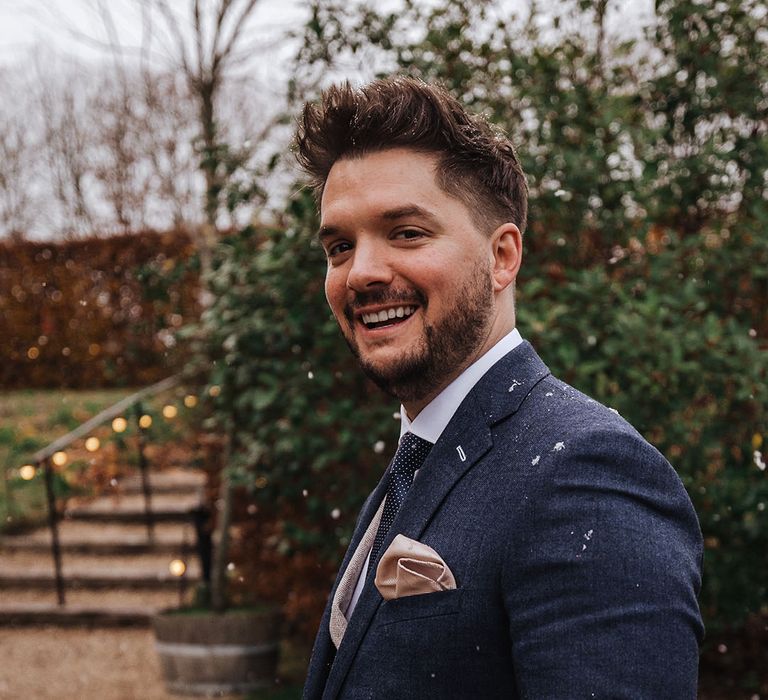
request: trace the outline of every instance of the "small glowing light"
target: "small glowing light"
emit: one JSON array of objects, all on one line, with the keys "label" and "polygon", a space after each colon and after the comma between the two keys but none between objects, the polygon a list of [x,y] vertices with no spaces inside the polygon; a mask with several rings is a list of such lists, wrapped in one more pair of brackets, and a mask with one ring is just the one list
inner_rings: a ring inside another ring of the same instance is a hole
[{"label": "small glowing light", "polygon": [[183,401],[185,406],[188,408],[192,408],[196,406],[198,402],[198,400],[196,396],[190,394],[185,396]]},{"label": "small glowing light", "polygon": [[339,508],[334,508],[331,512],[331,518],[335,520],[339,519],[341,513]]},{"label": "small glowing light", "polygon": [[36,359],[39,357],[40,353],[39,348],[38,348],[34,346],[28,349],[27,354],[28,358],[32,360]]},{"label": "small glowing light", "polygon": [[122,417],[116,417],[112,422],[112,428],[115,432],[120,433],[124,432],[127,428],[127,420]]},{"label": "small glowing light", "polygon": [[169,570],[172,575],[179,577],[183,575],[186,571],[186,566],[185,562],[179,559],[173,559],[169,564]]},{"label": "small glowing light", "polygon": [[100,441],[98,437],[93,436],[88,438],[87,438],[85,442],[85,446],[86,450],[90,452],[94,452],[99,449],[100,445]]},{"label": "small glowing light", "polygon": [[52,462],[57,466],[62,466],[66,464],[68,458],[64,451],[60,451],[53,454],[52,458]]},{"label": "small glowing light", "polygon": [[101,346],[97,343],[91,343],[88,348],[88,351],[89,355],[93,356],[97,356],[101,351]]},{"label": "small glowing light", "polygon": [[167,419],[172,419],[176,417],[178,413],[177,407],[173,405],[165,405],[162,410],[163,416]]},{"label": "small glowing light", "polygon": [[221,387],[217,385],[214,385],[209,388],[209,395],[213,397],[216,397],[220,395],[221,391]]},{"label": "small glowing light", "polygon": [[235,569],[235,565],[233,562],[229,562],[227,565],[227,570],[230,571],[234,571]]},{"label": "small glowing light", "polygon": [[255,479],[254,484],[258,489],[262,489],[266,487],[268,483],[268,479],[264,476],[260,476]]},{"label": "small glowing light", "polygon": [[373,450],[376,454],[380,454],[384,452],[386,446],[384,441],[378,440],[373,446]]},{"label": "small glowing light", "polygon": [[19,474],[22,479],[28,481],[34,478],[36,472],[36,468],[32,465],[23,465],[19,470]]},{"label": "small glowing light", "polygon": [[139,419],[139,426],[144,429],[149,428],[152,424],[152,417],[147,414],[143,414]]}]

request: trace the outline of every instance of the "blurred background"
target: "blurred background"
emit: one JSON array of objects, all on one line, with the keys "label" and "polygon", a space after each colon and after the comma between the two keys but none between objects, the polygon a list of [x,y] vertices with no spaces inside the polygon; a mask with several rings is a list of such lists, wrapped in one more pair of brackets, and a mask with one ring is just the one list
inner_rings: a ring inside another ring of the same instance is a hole
[{"label": "blurred background", "polygon": [[399,409],[358,374],[323,299],[324,256],[315,241],[315,205],[293,161],[291,141],[300,107],[332,82],[402,73],[441,83],[472,109],[501,126],[515,142],[530,185],[531,208],[518,294],[519,326],[555,374],[619,412],[665,454],[680,475],[698,511],[706,545],[701,603],[708,632],[701,659],[701,698],[768,698],[768,483],[764,447],[768,401],[768,10],[761,0],[561,0],[418,0],[356,1],[194,0],[9,0],[0,8],[0,629],[6,661],[0,679],[2,697],[65,697],[53,678],[83,698],[166,698],[149,629],[157,610],[182,603],[217,609],[270,604],[280,610],[278,668],[251,698],[297,698],[316,625],[360,506],[395,450]]}]

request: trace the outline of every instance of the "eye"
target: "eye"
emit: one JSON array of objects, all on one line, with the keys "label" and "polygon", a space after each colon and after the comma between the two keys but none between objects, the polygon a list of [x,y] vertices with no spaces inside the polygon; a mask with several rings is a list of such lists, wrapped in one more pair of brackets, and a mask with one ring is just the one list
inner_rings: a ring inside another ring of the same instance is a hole
[{"label": "eye", "polygon": [[425,236],[425,232],[415,229],[404,229],[396,232],[393,237],[396,239],[405,240],[415,240],[421,238]]},{"label": "eye", "polygon": [[352,245],[347,241],[340,241],[335,243],[334,243],[327,248],[326,254],[328,258],[333,258],[352,249]]}]

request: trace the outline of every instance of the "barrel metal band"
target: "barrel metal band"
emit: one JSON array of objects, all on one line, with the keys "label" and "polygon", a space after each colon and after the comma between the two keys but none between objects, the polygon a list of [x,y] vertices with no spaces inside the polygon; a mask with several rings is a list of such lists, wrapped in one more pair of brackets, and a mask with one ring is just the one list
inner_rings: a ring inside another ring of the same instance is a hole
[{"label": "barrel metal band", "polygon": [[227,656],[258,655],[277,650],[278,646],[277,642],[255,645],[210,645],[171,643],[156,641],[156,648],[159,653],[190,657]]}]

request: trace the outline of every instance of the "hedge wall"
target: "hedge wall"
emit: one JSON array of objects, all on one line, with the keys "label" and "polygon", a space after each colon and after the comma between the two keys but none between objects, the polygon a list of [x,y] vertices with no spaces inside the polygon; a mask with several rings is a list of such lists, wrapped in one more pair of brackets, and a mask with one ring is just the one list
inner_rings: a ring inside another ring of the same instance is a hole
[{"label": "hedge wall", "polygon": [[16,388],[133,386],[146,384],[164,377],[177,366],[178,350],[173,330],[198,317],[198,275],[190,237],[183,231],[161,233],[149,231],[130,235],[61,242],[0,243],[0,388]]}]

